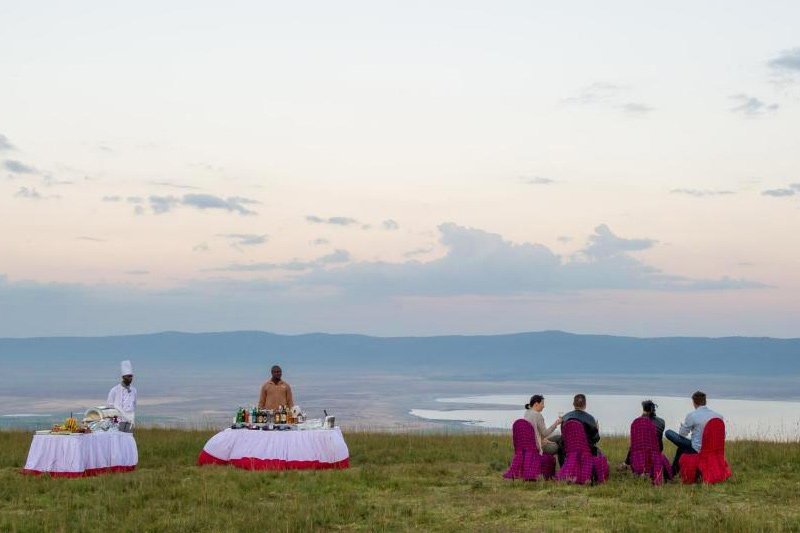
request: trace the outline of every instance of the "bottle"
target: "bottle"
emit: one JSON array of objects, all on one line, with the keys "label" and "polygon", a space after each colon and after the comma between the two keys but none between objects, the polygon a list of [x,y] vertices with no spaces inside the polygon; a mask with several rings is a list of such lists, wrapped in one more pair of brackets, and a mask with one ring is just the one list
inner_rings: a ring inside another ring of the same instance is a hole
[{"label": "bottle", "polygon": [[238,423],[242,423],[243,421],[243,410],[241,407],[237,410],[236,421]]},{"label": "bottle", "polygon": [[253,406],[251,410],[251,419],[252,423],[256,423],[257,421],[257,411],[255,406]]}]

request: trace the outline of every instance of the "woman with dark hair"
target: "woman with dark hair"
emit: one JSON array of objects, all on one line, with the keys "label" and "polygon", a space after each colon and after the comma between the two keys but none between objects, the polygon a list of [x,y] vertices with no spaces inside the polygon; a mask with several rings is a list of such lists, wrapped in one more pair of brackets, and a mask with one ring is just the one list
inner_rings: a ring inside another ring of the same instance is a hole
[{"label": "woman with dark hair", "polygon": [[545,406],[545,400],[543,396],[537,394],[532,396],[529,403],[525,405],[526,411],[524,417],[527,420],[533,425],[536,435],[537,447],[540,453],[553,455],[557,454],[558,448],[558,443],[553,441],[548,438],[558,426],[561,422],[561,418],[557,418],[548,428],[545,424],[542,412]]},{"label": "woman with dark hair", "polygon": [[[642,413],[641,417],[651,420],[655,427],[657,432],[659,450],[663,452],[663,436],[665,429],[665,424],[664,420],[656,415],[657,405],[651,400],[650,399],[642,401]],[[624,462],[617,466],[618,471],[625,471],[630,464],[630,447],[628,453]]]}]

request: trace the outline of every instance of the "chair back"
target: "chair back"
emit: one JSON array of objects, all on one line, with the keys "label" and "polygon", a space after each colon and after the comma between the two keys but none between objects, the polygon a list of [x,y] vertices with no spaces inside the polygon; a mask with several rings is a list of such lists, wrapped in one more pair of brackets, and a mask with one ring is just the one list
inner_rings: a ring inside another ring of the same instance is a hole
[{"label": "chair back", "polygon": [[527,419],[517,419],[512,426],[512,438],[515,451],[516,450],[537,450],[534,427]]},{"label": "chair back", "polygon": [[713,418],[707,422],[703,430],[702,441],[701,454],[711,454],[724,453],[725,447],[725,425],[723,420],[719,418]]},{"label": "chair back", "polygon": [[584,428],[582,423],[576,420],[568,420],[562,424],[562,435],[565,454],[568,455],[575,452],[584,452],[589,453],[590,449]]},{"label": "chair back", "polygon": [[630,429],[631,452],[638,451],[644,451],[648,452],[655,451],[659,451],[657,430],[653,421],[648,418],[643,417],[639,417],[632,422]]}]

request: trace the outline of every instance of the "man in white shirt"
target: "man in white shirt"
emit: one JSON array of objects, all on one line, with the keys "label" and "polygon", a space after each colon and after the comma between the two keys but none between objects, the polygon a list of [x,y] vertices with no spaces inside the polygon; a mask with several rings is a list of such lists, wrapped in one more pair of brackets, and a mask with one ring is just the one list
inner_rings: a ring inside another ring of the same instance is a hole
[{"label": "man in white shirt", "polygon": [[[700,452],[702,445],[702,437],[704,429],[708,421],[714,418],[718,418],[723,419],[722,415],[713,411],[706,406],[707,398],[705,392],[697,391],[692,395],[692,399],[695,409],[686,416],[685,421],[681,424],[678,434],[672,430],[665,431],[664,436],[673,443],[677,447],[672,467],[674,474],[678,474],[680,467],[679,462],[681,455],[685,453],[694,454]],[[691,439],[686,437],[691,433]]]},{"label": "man in white shirt", "polygon": [[107,405],[116,408],[119,413],[121,419],[119,425],[120,431],[131,432],[135,421],[135,410],[137,393],[136,389],[132,386],[133,376],[132,367],[129,359],[121,362],[121,383],[112,388],[109,392],[107,401]]}]

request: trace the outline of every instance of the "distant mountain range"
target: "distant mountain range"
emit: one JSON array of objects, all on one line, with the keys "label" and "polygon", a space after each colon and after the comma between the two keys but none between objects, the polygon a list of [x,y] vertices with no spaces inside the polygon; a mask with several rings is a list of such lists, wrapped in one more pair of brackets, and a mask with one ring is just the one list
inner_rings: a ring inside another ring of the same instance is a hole
[{"label": "distant mountain range", "polygon": [[85,369],[129,358],[141,366],[174,370],[189,368],[206,371],[212,369],[265,367],[275,362],[296,367],[376,370],[407,374],[463,376],[524,377],[568,372],[614,374],[676,374],[709,373],[770,376],[800,374],[800,338],[790,339],[733,337],[719,338],[676,337],[650,338],[573,334],[556,331],[480,336],[399,337],[385,338],[346,334],[327,334],[281,335],[256,331],[192,333],[168,332],[152,334],[100,337],[0,338],[0,370],[40,370],[56,372],[66,369]]}]

